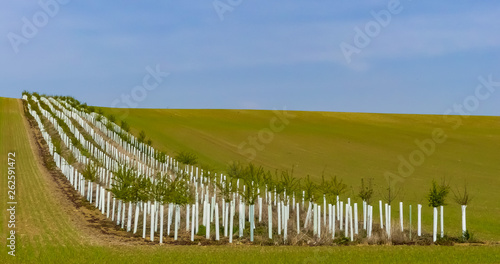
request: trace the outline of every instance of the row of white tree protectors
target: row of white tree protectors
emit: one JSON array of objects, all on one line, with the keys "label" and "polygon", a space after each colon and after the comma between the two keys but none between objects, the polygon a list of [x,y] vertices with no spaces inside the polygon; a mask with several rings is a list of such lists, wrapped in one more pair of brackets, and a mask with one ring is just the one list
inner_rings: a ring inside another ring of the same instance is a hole
[{"label": "row of white tree protectors", "polygon": [[[45,140],[57,166],[77,191],[92,204],[95,192],[95,206],[104,214],[123,228],[127,220],[127,232],[132,230],[132,219],[134,219],[133,233],[137,232],[138,219],[141,212],[143,217],[143,239],[146,235],[148,214],[150,219],[150,239],[154,242],[155,234],[159,230],[160,243],[163,242],[164,205],[156,201],[139,202],[135,206],[134,218],[132,203],[129,202],[128,211],[124,202],[115,199],[109,190],[113,181],[113,172],[122,164],[137,168],[138,176],[143,175],[154,181],[154,175],[158,172],[171,174],[179,171],[179,164],[171,157],[167,156],[166,163],[159,162],[155,157],[158,153],[154,148],[139,142],[133,135],[123,131],[120,127],[113,123],[113,130],[106,129],[107,120],[104,116],[99,122],[94,113],[90,114],[76,110],[67,102],[41,96],[41,99],[59,119],[63,121],[81,144],[95,159],[102,161],[103,167],[97,168],[101,185],[86,181],[78,170],[72,166],[62,157],[56,153],[50,137],[37,114],[28,103],[29,112],[35,119]],[[225,182],[225,175],[211,177],[208,171],[205,176],[203,170],[193,166],[186,166],[186,171],[190,176],[190,181],[195,188],[195,204],[185,206],[186,231],[191,231],[191,240],[194,241],[194,234],[199,232],[199,204],[203,205],[202,210],[202,224],[206,229],[206,239],[210,238],[210,223],[215,223],[215,239],[219,241],[219,206],[215,187],[211,196],[209,188],[211,179]],[[358,212],[357,203],[351,204],[350,197],[345,205],[337,196],[336,204],[327,204],[325,196],[323,200],[323,218],[321,214],[321,206],[313,202],[309,202],[303,228],[309,228],[312,222],[314,236],[321,236],[321,226],[325,226],[333,238],[337,221],[340,229],[345,231],[345,236],[353,240],[358,231]],[[300,203],[295,203],[295,194],[282,200],[280,195],[267,190],[266,186],[265,202],[267,203],[268,227],[269,239],[273,234],[273,206],[277,215],[277,230],[286,242],[290,215],[290,203],[296,214],[296,231],[300,234]],[[245,201],[235,192],[231,201],[221,201],[222,225],[224,229],[224,237],[229,237],[229,242],[232,242],[233,220],[237,203],[239,212],[238,235],[242,238],[246,219],[250,221],[251,240],[253,241],[253,233],[255,226],[255,205],[249,205],[248,216]],[[50,113],[41,107],[35,96],[30,97],[37,104],[43,116],[52,124],[65,145],[83,165],[91,161],[81,154],[80,150],[72,144],[71,140]],[[177,240],[181,217],[180,205],[168,204],[167,215],[167,234],[169,236],[174,213],[174,239]],[[391,206],[379,201],[380,226],[383,230],[385,222],[387,236],[391,237]],[[363,229],[367,230],[367,237],[372,237],[373,215],[373,207],[363,202]],[[259,196],[257,200],[258,222],[262,221],[263,198]],[[82,133],[72,124],[72,119],[90,136],[97,145],[86,140]],[[421,204],[417,208],[417,235],[421,236]],[[434,218],[433,239],[436,240],[437,226],[437,208],[434,208]],[[400,201],[400,229],[404,231],[403,214],[403,203]],[[122,140],[116,131],[127,134],[133,144]],[[462,206],[463,229],[465,232],[465,206]],[[443,210],[441,206],[441,236],[443,236]],[[304,208],[305,199],[302,199],[302,208]],[[27,95],[22,98],[28,100]]]}]

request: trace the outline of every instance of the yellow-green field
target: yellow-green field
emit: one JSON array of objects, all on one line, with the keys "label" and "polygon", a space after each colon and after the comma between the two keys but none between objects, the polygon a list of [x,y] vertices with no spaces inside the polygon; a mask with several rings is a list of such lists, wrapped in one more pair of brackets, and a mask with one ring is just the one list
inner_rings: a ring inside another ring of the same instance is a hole
[{"label": "yellow-green field", "polygon": [[[449,181],[453,189],[464,186],[465,180],[474,198],[467,209],[468,227],[478,239],[500,241],[500,235],[500,147],[500,117],[473,116],[469,117],[445,117],[438,115],[414,115],[314,112],[284,112],[241,110],[186,110],[164,109],[119,109],[101,108],[106,115],[113,114],[120,120],[124,119],[130,124],[136,136],[142,128],[152,138],[154,147],[172,154],[184,150],[192,151],[198,155],[201,163],[223,172],[230,161],[248,161],[249,137],[258,137],[259,131],[272,131],[273,125],[283,130],[273,133],[273,138],[266,144],[259,143],[262,150],[253,147],[256,155],[252,162],[262,165],[267,169],[290,169],[293,165],[295,177],[304,177],[308,174],[319,182],[323,170],[326,176],[337,175],[353,188],[346,195],[354,197],[358,190],[361,178],[374,178],[377,204],[387,184],[383,173],[388,172],[397,173],[400,155],[407,161],[412,152],[419,149],[414,140],[432,140],[434,129],[441,129],[446,137],[444,142],[435,144],[435,151],[430,155],[425,155],[422,166],[414,166],[414,172],[399,183],[401,191],[393,210],[393,218],[399,218],[399,201],[404,201],[407,214],[409,202],[415,209],[417,203],[423,204],[423,222],[427,232],[431,232],[432,209],[427,206],[426,197],[433,179],[439,181],[444,177]],[[451,235],[457,236],[461,233],[460,207],[453,202],[453,193],[449,194],[445,211],[445,231]],[[286,116],[288,124],[273,120]],[[240,150],[239,145],[246,143]],[[264,140],[268,139],[264,133]],[[375,209],[378,214],[378,205]]]},{"label": "yellow-green field", "polygon": [[[0,253],[0,263],[207,263],[324,263],[328,262],[355,263],[367,262],[374,263],[482,263],[498,263],[500,259],[500,247],[495,245],[483,246],[361,246],[339,247],[294,247],[290,246],[270,247],[236,245],[232,246],[216,246],[112,245],[100,242],[74,219],[75,212],[65,203],[47,172],[40,162],[38,151],[30,146],[31,132],[25,123],[20,100],[0,98],[0,186],[0,199],[2,214],[0,221],[0,232],[2,241]],[[225,122],[215,123],[213,119],[223,120],[225,116],[215,117],[201,115],[197,118],[201,124],[186,121],[184,125],[166,122],[168,115],[162,118],[162,123],[155,123],[154,116],[162,111],[152,111],[149,125],[144,128],[158,146],[164,146],[174,150],[181,150],[184,143],[187,148],[198,150],[204,162],[212,161],[214,165],[223,164],[226,156],[216,157],[225,151],[200,143],[215,140],[217,146],[226,134],[228,142],[239,141],[238,135],[248,136],[242,130],[249,129],[246,133],[252,133],[252,127],[259,130],[261,124],[256,120],[265,120],[270,114],[263,112],[250,112],[228,123],[234,125],[233,132],[227,130]],[[485,160],[475,156],[473,161],[482,163],[461,167],[468,172],[477,165],[476,173],[460,173],[462,177],[468,176],[476,193],[476,199],[469,209],[469,227],[483,238],[498,239],[498,195],[493,192],[499,186],[493,175],[498,166],[493,157]],[[498,141],[498,124],[477,121],[455,136],[450,133],[451,143],[459,141],[454,148],[457,153],[461,147],[474,153],[453,154],[449,145],[446,152],[453,156],[447,166],[439,171],[453,170],[446,175],[454,176],[452,172],[461,171],[449,164],[459,155],[463,161],[480,152],[476,147],[484,147],[488,154],[495,155],[495,145]],[[10,230],[7,226],[7,153],[16,151],[16,258],[7,254],[6,239]],[[297,123],[315,125],[314,120],[301,120],[299,115],[282,133],[299,139],[302,132],[303,141],[288,144],[286,151],[293,151],[310,143],[315,146],[323,145],[312,140],[314,133],[308,133],[307,125],[301,133]],[[363,170],[370,172],[369,168],[361,168],[365,162],[361,162],[356,167],[334,170],[347,181],[356,183],[358,178],[365,175],[354,175]],[[324,146],[324,151],[337,154],[323,160],[331,160],[328,171],[332,171],[339,159],[346,160],[345,151]],[[365,130],[349,138],[350,144],[361,145],[363,141],[368,146],[378,140],[367,138],[363,139],[362,134],[371,130]],[[418,169],[406,182],[423,181],[422,191],[426,189],[432,176],[423,177]],[[379,150],[390,153],[409,148],[398,144],[404,140],[402,134],[388,150]],[[422,116],[420,126],[414,133],[426,136],[426,127],[433,126]],[[273,156],[265,152],[279,149],[272,141],[257,157],[257,162],[265,159],[259,156]],[[282,166],[296,161],[278,153],[274,156]],[[401,131],[406,134],[413,130],[411,122],[398,129],[390,126],[389,131]],[[133,110],[127,119],[135,127],[141,123],[141,117],[135,115]],[[376,161],[386,160],[391,164],[391,157],[377,157],[381,153],[369,157],[375,161],[365,161],[375,167]],[[316,131],[320,139],[326,138],[332,125],[325,124],[325,131]],[[391,135],[382,136],[383,125],[379,125],[378,139],[390,141]],[[171,111],[177,123],[182,120],[181,111]],[[182,131],[192,131],[177,139],[177,145],[170,142]],[[432,170],[433,159],[429,159],[422,167],[432,166],[426,170]],[[186,115],[195,116],[198,111],[185,111]],[[284,142],[277,133],[274,142]],[[341,138],[344,132],[340,128],[336,138]],[[405,117],[394,116],[387,120],[398,120]],[[212,124],[215,129],[202,132]],[[447,211],[452,219],[452,206]],[[301,172],[307,163],[300,163]],[[237,155],[228,154],[230,161]],[[349,118],[338,121],[349,123]],[[439,150],[434,155],[442,157]],[[374,168],[370,175],[376,177]],[[144,111],[142,119],[148,119]],[[384,143],[380,142],[380,148],[384,148]],[[317,156],[318,152],[309,154]],[[310,161],[315,159],[303,158]],[[314,173],[323,169],[318,168]]]}]

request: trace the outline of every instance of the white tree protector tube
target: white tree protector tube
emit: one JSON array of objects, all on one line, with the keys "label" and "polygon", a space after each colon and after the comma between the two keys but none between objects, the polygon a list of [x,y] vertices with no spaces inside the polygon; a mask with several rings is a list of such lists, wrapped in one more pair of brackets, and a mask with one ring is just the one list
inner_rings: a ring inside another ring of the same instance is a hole
[{"label": "white tree protector tube", "polygon": [[101,212],[102,208],[102,203],[104,199],[102,190],[102,186],[99,186],[99,184],[96,190],[96,196],[98,192],[99,194],[98,198],[97,200],[97,204],[96,206]]},{"label": "white tree protector tube", "polygon": [[88,187],[89,193],[89,203],[93,204],[92,203],[93,187],[93,186],[92,182],[89,181],[89,189]]},{"label": "white tree protector tube", "polygon": [[321,236],[321,206],[318,205],[317,210],[317,233],[319,239]]},{"label": "white tree protector tube", "polygon": [[253,242],[254,240],[254,208],[254,204],[250,204],[249,207],[249,211],[250,229],[250,241]]},{"label": "white tree protector tube", "polygon": [[410,203],[409,208],[409,237],[411,241],[412,238],[412,206]]},{"label": "white tree protector tube", "polygon": [[214,221],[214,217],[215,201],[215,192],[213,197],[212,195],[211,203],[210,212],[210,222],[213,222]]},{"label": "white tree protector tube", "polygon": [[324,193],[323,198],[323,225],[326,226],[326,219],[327,221],[326,214],[326,207],[327,209],[326,202],[326,196]]},{"label": "white tree protector tube", "polygon": [[105,214],[105,209],[106,207],[105,208],[106,203],[105,205],[106,199],[105,200],[106,196],[106,191],[103,186],[102,188],[101,186],[101,198],[102,196],[101,203],[101,214]]},{"label": "white tree protector tube", "polygon": [[107,194],[107,208],[106,217],[109,218],[110,210],[110,200],[111,200],[110,198],[111,192],[108,191]]},{"label": "white tree protector tube", "polygon": [[278,219],[277,223],[278,231],[278,235],[281,235],[281,225],[282,223],[281,216],[282,218],[281,213],[282,213],[281,204],[279,201],[277,204],[277,215]]},{"label": "white tree protector tube", "polygon": [[339,230],[344,230],[344,221],[343,208],[344,206],[343,201],[340,201],[339,216]]},{"label": "white tree protector tube", "polygon": [[366,230],[367,228],[367,205],[366,201],[363,200],[363,225],[363,229]]},{"label": "white tree protector tube", "polygon": [[269,239],[272,239],[272,228],[273,224],[272,209],[272,202],[271,200],[268,204],[268,231]]},{"label": "white tree protector tube", "polygon": [[312,205],[310,201],[309,200],[309,204],[308,209],[306,215],[305,223],[304,224],[304,228],[307,228],[308,225],[311,217],[311,212],[312,208],[311,207]]},{"label": "white tree protector tube", "polygon": [[173,212],[172,207],[172,203],[170,203],[168,204],[167,215],[167,235],[170,236],[171,225],[172,221],[172,214]]},{"label": "white tree protector tube", "polygon": [[201,203],[203,203],[202,218],[202,225],[205,226],[207,221],[206,220],[207,214],[206,210],[207,208],[206,204],[207,204],[206,200]]},{"label": "white tree protector tube", "polygon": [[229,228],[229,243],[232,243],[233,234],[233,230],[234,214],[235,208],[234,210],[235,204],[234,198],[231,202],[230,209],[230,216],[229,223],[230,221]]},{"label": "white tree protector tube", "polygon": [[463,205],[461,206],[462,212],[462,236],[465,233],[467,229],[466,228],[466,209],[467,205]]},{"label": "white tree protector tube", "polygon": [[331,230],[332,234],[332,239],[336,238],[335,237],[336,227],[336,207],[334,204],[332,207],[332,232]]},{"label": "white tree protector tube", "polygon": [[[327,225],[327,231],[330,232],[331,232],[331,211],[332,207],[331,204],[328,204],[328,211],[327,218],[328,216]],[[326,211],[326,208],[325,209]]]},{"label": "white tree protector tube", "polygon": [[195,230],[196,228],[195,232],[198,233],[199,231],[199,204],[198,199],[195,204],[195,215],[194,213],[195,219]]},{"label": "white tree protector tube", "polygon": [[443,222],[444,218],[444,212],[443,212],[444,210],[442,204],[440,207],[440,224],[441,238],[443,238],[444,234],[444,226]]},{"label": "white tree protector tube", "polygon": [[175,216],[174,233],[174,240],[177,240],[179,227],[180,221],[180,206],[176,204],[175,207]]},{"label": "white tree protector tube", "polygon": [[133,233],[135,234],[137,231],[138,224],[139,214],[139,203],[137,201],[136,205],[136,208],[134,218],[135,216],[134,223],[134,228]]},{"label": "white tree protector tube", "polygon": [[163,242],[163,235],[164,219],[164,206],[162,203],[160,206],[160,239],[159,243],[162,244]]},{"label": "white tree protector tube", "polygon": [[282,211],[282,227],[283,229],[287,228],[285,226],[286,222],[289,218],[289,213],[288,206],[284,204],[283,200],[281,205]]},{"label": "white tree protector tube", "polygon": [[354,203],[354,232],[357,236],[358,232],[358,212],[357,203]]},{"label": "white tree protector tube", "polygon": [[223,214],[224,230],[224,237],[227,237],[228,235],[228,223],[229,207],[229,203],[226,202],[224,205],[225,209]]},{"label": "white tree protector tube", "polygon": [[245,210],[241,201],[240,199],[239,204],[239,237],[242,237],[243,235],[244,228],[245,222],[243,211]]},{"label": "white tree protector tube", "polygon": [[98,207],[99,205],[99,193],[100,191],[99,184],[96,184],[96,188],[95,201],[95,207],[98,208],[100,207]]},{"label": "white tree protector tube", "polygon": [[367,219],[366,226],[367,238],[370,238],[371,237],[370,222],[370,205],[367,204],[366,207],[366,221]]},{"label": "white tree protector tube", "polygon": [[257,221],[261,222],[262,220],[262,206],[263,202],[262,197],[259,197],[258,199],[258,203],[259,209],[258,207],[259,215],[258,217],[260,219]]},{"label": "white tree protector tube", "polygon": [[288,206],[290,205],[286,205],[284,210],[286,215],[286,217],[284,217],[284,241],[286,244],[287,238],[288,222]]},{"label": "white tree protector tube", "polygon": [[125,215],[126,207],[126,203],[125,200],[122,204],[122,213],[121,226],[122,230],[125,226]]},{"label": "white tree protector tube", "polygon": [[147,216],[150,203],[148,200],[148,203],[145,204],[143,210],[143,239],[147,238],[146,237],[146,232]]},{"label": "white tree protector tube", "polygon": [[300,212],[299,207],[299,203],[296,203],[296,207],[297,209],[295,210],[296,214],[296,222],[297,230],[297,234],[300,234],[300,219],[299,214]]},{"label": "white tree protector tube", "polygon": [[80,182],[80,187],[81,195],[84,196],[85,196],[85,179],[83,179],[83,177],[79,172]]},{"label": "white tree protector tube", "polygon": [[389,213],[388,209],[388,205],[389,204],[385,203],[385,219],[386,233],[389,234],[389,228],[390,230],[389,221],[388,213]]},{"label": "white tree protector tube", "polygon": [[217,201],[215,204],[215,216],[214,214],[215,220],[214,218],[215,224],[215,240],[218,241],[219,241],[220,237],[219,236],[219,209]]},{"label": "white tree protector tube", "polygon": [[388,237],[391,238],[392,225],[391,220],[391,205],[388,205],[388,212],[387,223],[387,227]]},{"label": "white tree protector tube", "polygon": [[222,208],[222,226],[225,227],[225,217],[226,205],[225,200],[226,199],[222,198],[222,204],[221,202]]},{"label": "white tree protector tube", "polygon": [[195,219],[196,219],[195,215],[196,211],[195,204],[193,204],[192,209],[192,213],[191,230],[191,241],[194,241],[195,225]]},{"label": "white tree protector tube", "polygon": [[419,203],[417,207],[418,209],[418,214],[417,225],[418,223],[417,231],[417,235],[420,236],[421,236],[421,213],[422,205],[420,204]]},{"label": "white tree protector tube", "polygon": [[117,225],[120,225],[121,216],[122,206],[121,207],[122,201],[120,200],[118,200],[118,205],[117,220]]},{"label": "white tree protector tube", "polygon": [[318,229],[317,225],[318,221],[317,220],[317,209],[318,207],[316,203],[313,203],[313,214],[312,212],[313,218],[312,216],[313,224],[313,235],[316,236],[317,234],[317,227]]},{"label": "white tree protector tube", "polygon": [[382,229],[384,228],[383,217],[383,213],[382,200],[379,200],[379,204],[380,220],[380,228]]},{"label": "white tree protector tube", "polygon": [[127,220],[127,232],[130,232],[131,230],[132,214],[132,203],[129,201],[128,215]]},{"label": "white tree protector tube", "polygon": [[186,231],[189,231],[190,221],[190,204],[187,204],[186,207]]},{"label": "white tree protector tube", "polygon": [[348,203],[345,206],[345,230],[344,228],[345,233],[345,237],[349,237],[349,232],[348,234],[349,228],[349,207],[350,207]]},{"label": "white tree protector tube", "polygon": [[158,232],[158,228],[159,214],[158,216],[159,208],[159,202],[155,201],[154,204],[154,208],[155,212],[154,217],[154,232]]},{"label": "white tree protector tube", "polygon": [[155,216],[155,208],[156,202],[150,206],[151,211],[150,214],[150,240],[153,241],[154,241],[154,234],[155,230],[154,226],[155,226],[154,220]]},{"label": "white tree protector tube", "polygon": [[433,241],[434,243],[437,239],[437,221],[438,215],[437,217],[438,212],[437,207],[434,207],[433,210]]},{"label": "white tree protector tube", "polygon": [[112,221],[114,221],[115,215],[115,210],[116,200],[114,196],[113,198],[112,213]]},{"label": "white tree protector tube", "polygon": [[[351,241],[353,241],[353,235],[354,237],[353,230],[353,210],[352,206],[349,206],[349,211],[350,227],[350,233]],[[355,204],[354,204],[355,206],[357,205]]]},{"label": "white tree protector tube", "polygon": [[340,206],[339,201],[339,197],[337,194],[336,199],[336,210],[337,208],[336,214],[336,218],[340,220]]},{"label": "white tree protector tube", "polygon": [[404,230],[403,219],[403,202],[400,202],[400,222],[401,232],[405,231]]},{"label": "white tree protector tube", "polygon": [[369,205],[368,206],[369,212],[368,210],[369,217],[369,221],[368,225],[369,231],[369,237],[371,237],[373,226],[373,206]]},{"label": "white tree protector tube", "polygon": [[206,202],[206,206],[204,207],[206,207],[207,217],[205,218],[206,224],[205,222],[206,232],[206,239],[209,239],[210,237],[210,215],[209,217],[210,211],[210,203]]}]

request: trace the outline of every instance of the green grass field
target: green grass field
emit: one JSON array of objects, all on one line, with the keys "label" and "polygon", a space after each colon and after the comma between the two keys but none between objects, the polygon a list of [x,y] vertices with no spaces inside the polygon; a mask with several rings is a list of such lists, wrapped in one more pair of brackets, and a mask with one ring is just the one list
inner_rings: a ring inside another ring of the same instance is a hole
[{"label": "green grass field", "polygon": [[[294,166],[294,176],[304,178],[307,174],[319,181],[323,170],[326,176],[337,175],[353,188],[347,195],[354,197],[358,190],[361,178],[374,178],[376,186],[375,200],[382,199],[381,194],[388,186],[384,176],[385,171],[396,173],[400,162],[397,156],[402,155],[407,161],[411,152],[418,149],[415,140],[431,139],[434,128],[441,128],[447,137],[445,142],[436,144],[435,151],[410,175],[399,184],[401,191],[392,210],[394,219],[399,218],[399,200],[411,203],[415,209],[417,203],[423,204],[423,221],[427,231],[431,231],[432,209],[427,206],[426,197],[433,179],[440,181],[444,176],[451,184],[452,188],[463,187],[466,180],[473,197],[472,203],[467,209],[468,228],[480,239],[500,241],[500,176],[500,117],[475,116],[464,118],[458,116],[445,118],[439,115],[416,115],[310,112],[289,112],[288,124],[279,132],[275,133],[269,143],[261,145],[262,150],[255,149],[254,163],[262,165],[267,169],[290,169]],[[118,109],[102,108],[106,115],[113,114],[120,120],[124,119],[130,124],[135,135],[142,129],[152,138],[154,147],[172,154],[184,150],[195,152],[199,157],[200,163],[207,164],[218,171],[224,171],[229,161],[248,161],[248,144],[240,151],[239,146],[251,136],[257,137],[260,130],[271,129],[270,121],[277,115],[271,111],[233,110]],[[460,208],[452,200],[454,194],[450,193],[445,211],[445,231],[456,236],[461,233]],[[454,127],[456,120],[463,122],[458,128]],[[378,206],[374,209],[378,214]]]},{"label": "green grass field", "polygon": [[[2,241],[0,253],[0,263],[156,263],[160,262],[173,263],[256,263],[322,263],[331,262],[354,263],[366,262],[375,263],[473,263],[498,263],[500,259],[500,246],[456,246],[452,247],[434,246],[366,246],[334,247],[298,247],[290,246],[268,247],[235,245],[231,246],[169,246],[165,245],[113,246],[97,242],[72,220],[73,210],[63,209],[58,192],[50,178],[43,174],[45,170],[37,160],[38,150],[31,148],[29,142],[30,132],[24,122],[20,100],[14,99],[0,98],[0,176],[0,186],[0,199],[2,214],[0,221],[0,232]],[[7,226],[8,216],[5,212],[7,207],[7,153],[12,151],[16,152],[16,237],[16,258],[7,255],[6,238],[9,230]],[[477,192],[476,202],[471,207],[470,212],[484,212],[482,216],[471,216],[469,221],[472,229],[485,236],[498,237],[499,232],[494,230],[495,220],[498,215],[498,207],[493,206],[499,196],[491,196],[482,203],[479,197],[483,197],[482,190]],[[198,133],[189,122],[184,127],[185,131],[194,130],[178,141],[178,147],[174,148],[166,138],[175,138],[173,130],[182,130],[165,122],[155,127],[151,126],[145,128],[158,145],[163,144],[174,150],[179,150],[185,140],[190,137],[197,138],[203,129],[199,128]],[[494,178],[486,178],[487,173],[470,174],[479,175],[473,184],[474,188],[485,188],[485,192],[493,190],[495,185]],[[199,146],[201,155],[208,161],[215,158],[219,150],[210,150],[209,146]],[[283,133],[298,136],[300,131],[293,132],[294,125],[290,123]],[[131,114],[129,122],[135,126],[139,118]],[[257,113],[253,124],[258,128],[259,123],[255,120],[264,118]],[[338,174],[351,181],[352,174],[342,174],[339,170]],[[490,166],[488,171],[493,175],[494,163],[484,162]],[[213,126],[224,130],[223,122]],[[231,135],[228,140],[239,140],[237,136]],[[217,129],[205,133],[217,135]],[[479,141],[486,145],[488,139],[487,135],[484,140]],[[491,129],[495,131],[493,126],[484,126],[484,129]],[[473,221],[481,221],[485,228]],[[280,136],[276,135],[276,142],[281,141]],[[188,149],[196,146],[189,142]],[[236,125],[235,130],[242,131]],[[272,143],[267,148],[270,152]],[[219,164],[224,164],[221,157]],[[479,126],[475,128],[484,132]],[[237,123],[239,118],[231,122]],[[221,135],[226,132],[218,131]],[[179,115],[176,120],[181,121]],[[251,127],[250,120],[247,126]],[[292,150],[294,145],[290,142]]]}]

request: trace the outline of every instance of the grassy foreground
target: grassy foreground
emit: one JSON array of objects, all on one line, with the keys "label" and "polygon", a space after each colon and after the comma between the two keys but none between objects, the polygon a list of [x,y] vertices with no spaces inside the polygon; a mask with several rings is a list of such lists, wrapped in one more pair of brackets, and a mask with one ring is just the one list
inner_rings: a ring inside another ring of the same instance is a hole
[{"label": "grassy foreground", "polygon": [[[0,186],[7,186],[7,152],[16,151],[16,199],[18,203],[16,209],[16,258],[7,254],[6,240],[7,234],[10,230],[7,226],[8,214],[2,213],[0,221],[0,239],[2,240],[0,254],[0,263],[156,263],[160,262],[173,263],[256,263],[324,263],[329,262],[358,263],[365,261],[372,263],[456,263],[498,263],[500,258],[500,246],[453,247],[431,246],[393,246],[311,247],[300,247],[218,246],[167,246],[163,245],[147,246],[112,246],[97,242],[72,221],[72,211],[63,209],[58,192],[48,177],[44,173],[44,169],[36,159],[37,150],[31,148],[29,142],[29,132],[25,126],[20,100],[0,98],[0,169],[1,173]],[[1,188],[0,196],[1,210],[6,213],[7,193],[6,188]]]},{"label": "grassy foreground", "polygon": [[[171,154],[185,150],[197,153],[200,162],[220,171],[224,171],[229,161],[251,161],[268,169],[290,169],[294,166],[294,177],[304,177],[308,174],[319,182],[323,170],[326,176],[337,175],[353,188],[345,196],[355,197],[360,184],[360,178],[373,178],[376,185],[374,199],[377,205],[388,185],[383,174],[388,172],[398,174],[401,158],[409,162],[410,154],[419,149],[416,140],[422,142],[432,140],[434,129],[440,129],[446,138],[442,143],[435,143],[434,152],[425,155],[421,165],[413,166],[414,172],[402,178],[398,186],[401,190],[392,207],[393,219],[399,220],[399,201],[405,201],[405,221],[409,222],[408,203],[413,205],[413,223],[416,223],[416,203],[423,204],[423,224],[427,232],[431,232],[432,208],[427,206],[426,196],[433,180],[439,181],[444,177],[451,182],[452,189],[463,186],[466,181],[474,199],[467,209],[468,227],[478,239],[500,241],[500,193],[497,189],[500,185],[500,117],[470,116],[472,117],[429,115],[375,114],[355,113],[259,111],[249,110],[187,110],[165,109],[123,109],[101,108],[106,115],[113,114],[120,120],[127,120],[136,136],[142,128],[153,141],[154,146]],[[445,211],[445,232],[453,236],[459,236],[461,231],[460,207],[452,201],[453,193],[449,194]],[[250,143],[253,136],[257,143]],[[374,215],[379,212],[376,205]]]}]

